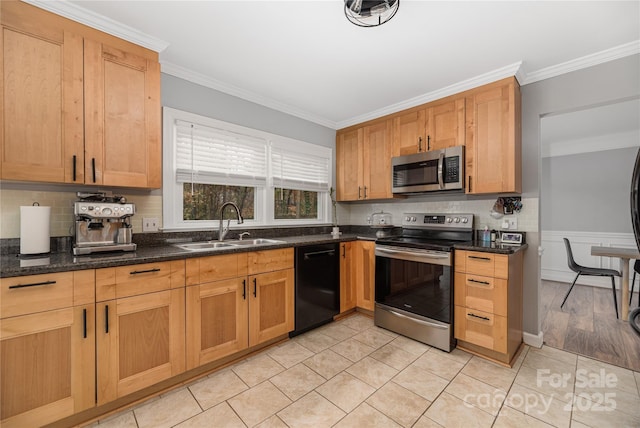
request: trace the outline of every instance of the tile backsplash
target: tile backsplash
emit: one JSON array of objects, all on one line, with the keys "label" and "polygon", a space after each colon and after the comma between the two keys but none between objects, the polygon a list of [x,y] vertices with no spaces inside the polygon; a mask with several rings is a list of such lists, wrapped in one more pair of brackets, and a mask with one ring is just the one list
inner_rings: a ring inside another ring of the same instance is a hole
[{"label": "tile backsplash", "polygon": [[[391,213],[393,225],[401,226],[403,212],[467,213],[474,213],[474,228],[481,229],[486,225],[491,229],[501,229],[502,219],[517,217],[518,224],[517,231],[537,232],[539,198],[522,198],[522,211],[496,220],[489,215],[495,199],[431,201],[418,200],[414,202],[410,198],[399,201],[372,203],[339,203],[337,208],[338,224],[343,225],[367,225],[367,219],[373,213],[382,211]],[[10,186],[3,185],[0,194],[0,238],[19,238],[20,230],[20,206],[31,205],[36,201],[42,206],[51,206],[51,237],[69,236],[72,234],[73,218],[73,202],[77,199],[76,190],[68,191],[52,186],[46,190],[34,190],[30,187]],[[113,191],[126,197],[128,201],[135,203],[137,212],[132,221],[133,233],[142,233],[142,217],[156,217],[162,226],[162,199],[161,192],[157,191],[146,193],[138,191],[129,193]]]},{"label": "tile backsplash", "polygon": [[391,214],[393,225],[401,226],[403,214],[409,212],[456,213],[474,213],[474,229],[483,229],[485,225],[490,229],[500,230],[503,220],[516,217],[518,224],[516,230],[528,232],[537,232],[538,224],[538,212],[539,198],[522,198],[523,207],[520,212],[512,215],[506,215],[501,219],[495,219],[489,215],[495,202],[495,198],[483,200],[439,201],[423,201],[413,202],[405,200],[401,201],[361,204],[353,204],[349,206],[348,217],[340,217],[341,223],[353,225],[367,225],[367,219],[372,213],[383,211]]},{"label": "tile backsplash", "polygon": [[[57,190],[47,191],[16,189],[8,189],[3,187],[0,193],[0,238],[19,238],[20,232],[20,206],[29,206],[36,202],[43,206],[51,206],[51,237],[71,236],[74,222],[73,211],[73,202],[78,199],[75,191],[61,191]],[[151,194],[136,194],[130,195],[125,192],[116,192],[121,194],[136,205],[137,214],[132,218],[133,232],[138,233],[142,232],[142,217],[154,217],[159,219],[162,225],[162,196]]]}]

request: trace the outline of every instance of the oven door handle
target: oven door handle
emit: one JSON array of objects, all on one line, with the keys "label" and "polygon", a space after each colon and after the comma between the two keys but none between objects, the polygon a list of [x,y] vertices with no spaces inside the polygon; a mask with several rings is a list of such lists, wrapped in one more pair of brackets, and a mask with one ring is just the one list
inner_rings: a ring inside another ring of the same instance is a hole
[{"label": "oven door handle", "polygon": [[385,248],[377,247],[377,251],[391,254],[395,254],[415,256],[423,256],[428,258],[437,259],[449,259],[449,254],[444,254],[422,253],[423,252],[418,253],[407,251],[402,251]]},{"label": "oven door handle", "polygon": [[432,327],[445,330],[449,327],[438,324],[429,322],[411,317],[401,314],[392,310],[386,310],[390,313],[398,317],[402,318],[409,319],[413,322],[414,322],[431,327]]}]

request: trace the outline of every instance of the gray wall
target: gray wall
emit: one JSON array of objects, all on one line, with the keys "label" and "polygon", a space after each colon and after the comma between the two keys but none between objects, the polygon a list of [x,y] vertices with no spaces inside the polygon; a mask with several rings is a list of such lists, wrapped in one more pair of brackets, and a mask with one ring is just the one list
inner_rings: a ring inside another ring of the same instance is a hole
[{"label": "gray wall", "polygon": [[[547,114],[571,111],[639,96],[640,92],[640,55],[634,55],[549,79],[522,86],[522,130],[523,152],[523,196],[540,198],[540,118]],[[530,248],[525,254],[524,283],[524,303],[523,326],[525,331],[534,334],[540,333],[539,307],[540,259],[536,250],[539,245],[539,234],[528,233],[527,238]]]},{"label": "gray wall", "polygon": [[625,233],[633,233],[631,222],[629,199],[630,182],[638,147],[543,158],[541,168],[540,206],[541,212],[540,230],[579,231]]},{"label": "gray wall", "polygon": [[243,126],[335,149],[335,130],[266,107],[163,73],[161,77],[162,105]]}]

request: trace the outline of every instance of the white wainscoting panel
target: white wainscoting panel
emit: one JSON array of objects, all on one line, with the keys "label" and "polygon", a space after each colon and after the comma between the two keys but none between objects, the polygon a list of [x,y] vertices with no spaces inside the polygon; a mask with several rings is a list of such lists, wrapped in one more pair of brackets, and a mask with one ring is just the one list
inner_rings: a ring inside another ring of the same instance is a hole
[{"label": "white wainscoting panel", "polygon": [[[577,231],[555,231],[543,230],[541,234],[541,245],[544,251],[541,260],[541,279],[571,283],[576,275],[568,266],[566,251],[563,238],[569,239],[575,262],[583,266],[614,269],[621,272],[620,260],[615,258],[591,256],[591,246],[602,246],[628,248],[636,248],[634,234],[628,233],[587,232]],[[611,287],[610,279],[606,277],[597,277],[581,275],[578,279],[578,284],[606,287]],[[633,268],[634,260],[630,260],[630,285],[633,274]],[[616,288],[620,288],[620,279],[619,276],[616,280]],[[640,275],[637,275],[636,282],[640,282]]]}]

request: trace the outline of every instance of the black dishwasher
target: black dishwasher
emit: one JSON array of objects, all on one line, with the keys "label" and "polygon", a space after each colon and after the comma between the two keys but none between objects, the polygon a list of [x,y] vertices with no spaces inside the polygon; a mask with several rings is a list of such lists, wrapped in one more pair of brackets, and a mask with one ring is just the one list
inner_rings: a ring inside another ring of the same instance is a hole
[{"label": "black dishwasher", "polygon": [[338,242],[328,244],[320,244],[297,247],[295,255],[295,329],[289,336],[297,335],[333,320],[333,316],[339,314],[339,284],[340,280],[339,269],[339,253]]}]

